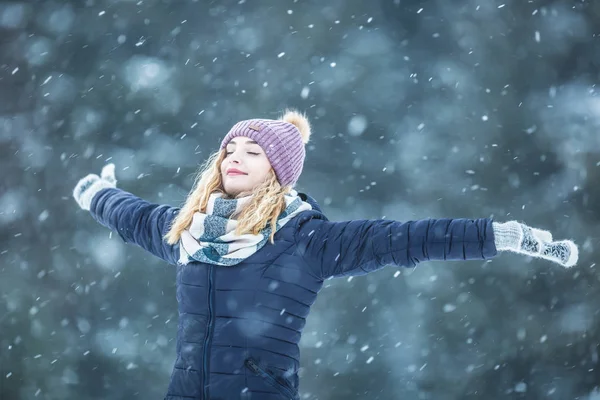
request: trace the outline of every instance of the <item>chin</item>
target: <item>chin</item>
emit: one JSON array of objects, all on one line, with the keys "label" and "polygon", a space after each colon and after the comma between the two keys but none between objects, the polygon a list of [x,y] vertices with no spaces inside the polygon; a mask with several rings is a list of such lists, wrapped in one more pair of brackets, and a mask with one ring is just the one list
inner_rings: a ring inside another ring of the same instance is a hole
[{"label": "chin", "polygon": [[245,192],[245,189],[232,187],[225,187],[225,192],[228,196],[233,198],[238,196],[242,193]]}]

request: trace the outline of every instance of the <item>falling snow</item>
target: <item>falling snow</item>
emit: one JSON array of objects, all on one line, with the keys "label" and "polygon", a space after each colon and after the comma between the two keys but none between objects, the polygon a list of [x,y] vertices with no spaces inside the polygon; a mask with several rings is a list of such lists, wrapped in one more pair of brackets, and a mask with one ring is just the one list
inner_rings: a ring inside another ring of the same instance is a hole
[{"label": "falling snow", "polygon": [[[313,131],[298,189],[317,199],[330,221],[374,219],[413,221],[425,218],[481,218],[523,220],[580,244],[580,265],[569,271],[513,254],[472,262],[424,262],[408,268],[389,268],[363,276],[327,280],[305,321],[301,342],[300,395],[304,400],[380,398],[475,399],[538,398],[598,400],[600,276],[596,264],[600,195],[600,99],[597,86],[597,29],[600,13],[594,2],[552,3],[532,7],[531,2],[481,3],[423,2],[411,4],[397,0],[381,2],[274,2],[268,7],[250,1],[226,2],[132,0],[31,2],[17,0],[0,4],[0,166],[2,173],[0,193],[0,399],[163,398],[176,357],[178,320],[175,270],[104,229],[76,205],[70,194],[78,179],[114,161],[119,186],[152,202],[180,205],[193,184],[198,165],[216,149],[224,133],[240,118],[273,117],[286,107],[296,107],[309,115]],[[297,304],[271,310],[283,325],[289,322]],[[352,245],[365,251],[377,250],[378,242],[358,238]],[[242,323],[244,334],[260,336],[264,327]],[[331,264],[355,263],[336,248]],[[401,239],[374,231],[391,244]],[[238,307],[233,298],[221,312]],[[268,290],[282,289],[275,279]],[[239,387],[240,394],[254,390],[250,387]],[[415,246],[403,249],[410,258]],[[320,241],[318,230],[308,236]]]}]

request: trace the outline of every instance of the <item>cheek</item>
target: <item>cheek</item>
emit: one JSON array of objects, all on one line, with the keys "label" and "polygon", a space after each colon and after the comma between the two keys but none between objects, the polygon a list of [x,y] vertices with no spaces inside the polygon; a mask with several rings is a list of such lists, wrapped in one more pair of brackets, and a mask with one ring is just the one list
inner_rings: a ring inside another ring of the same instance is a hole
[{"label": "cheek", "polygon": [[226,174],[227,165],[225,161],[223,161],[220,167],[220,171],[223,176],[227,175]]},{"label": "cheek", "polygon": [[271,169],[271,165],[268,159],[268,158],[265,157],[263,160],[263,164],[262,167],[263,171],[267,172]]}]

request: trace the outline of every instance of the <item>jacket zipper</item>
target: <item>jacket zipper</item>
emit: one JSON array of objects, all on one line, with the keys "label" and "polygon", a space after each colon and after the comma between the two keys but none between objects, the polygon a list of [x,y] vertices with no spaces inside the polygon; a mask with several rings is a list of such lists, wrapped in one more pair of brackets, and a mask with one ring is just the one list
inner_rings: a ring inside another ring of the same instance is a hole
[{"label": "jacket zipper", "polygon": [[210,344],[212,339],[213,329],[213,313],[214,293],[213,289],[214,283],[214,266],[210,263],[208,273],[209,277],[208,282],[208,318],[206,336],[204,344],[203,375],[203,391],[205,400],[209,400],[209,371],[210,349]]},{"label": "jacket zipper", "polygon": [[251,359],[246,359],[246,365],[251,371],[265,379],[269,384],[275,388],[280,390],[284,395],[288,396],[290,400],[296,399],[296,395],[293,390],[292,390],[281,383],[271,374],[259,366]]}]

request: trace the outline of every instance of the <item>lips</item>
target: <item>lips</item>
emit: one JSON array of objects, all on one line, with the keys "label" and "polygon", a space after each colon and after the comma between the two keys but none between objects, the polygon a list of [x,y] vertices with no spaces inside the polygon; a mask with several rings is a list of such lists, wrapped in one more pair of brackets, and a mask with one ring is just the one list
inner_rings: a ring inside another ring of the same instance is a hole
[{"label": "lips", "polygon": [[229,168],[231,169],[227,169],[226,174],[232,176],[243,175],[247,175],[247,174],[239,170],[234,168]]}]

